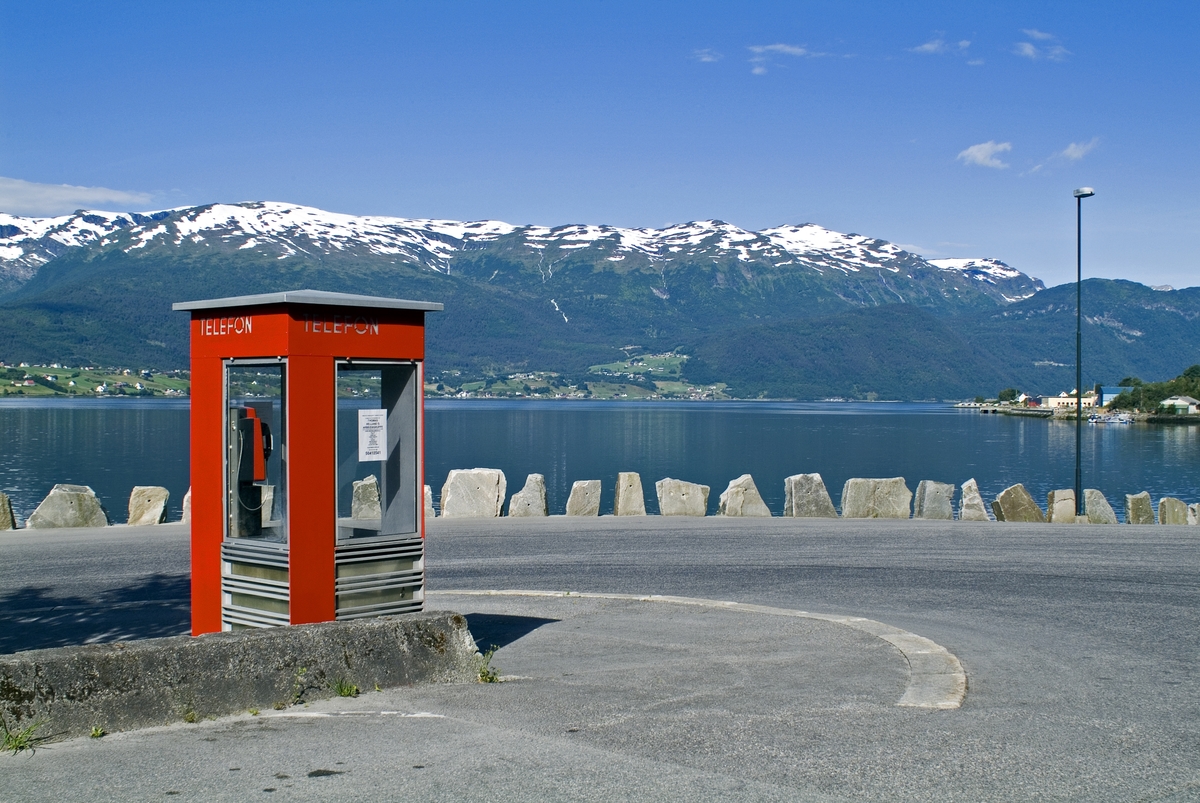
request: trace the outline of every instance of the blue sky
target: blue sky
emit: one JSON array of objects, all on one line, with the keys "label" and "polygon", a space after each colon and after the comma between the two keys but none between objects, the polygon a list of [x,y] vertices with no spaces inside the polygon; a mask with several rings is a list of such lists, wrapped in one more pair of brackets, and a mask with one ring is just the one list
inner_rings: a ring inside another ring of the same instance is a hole
[{"label": "blue sky", "polygon": [[0,2],[0,211],[49,215],[79,208],[148,209],[221,201],[280,200],[356,214],[646,226],[714,217],[751,229],[803,221],[891,240],[928,256],[991,256],[1055,284],[1074,280],[1074,187],[1096,187],[1084,210],[1084,274],[1192,287],[1200,262],[1200,96],[1200,7],[1195,4],[806,2],[792,3],[270,3]]}]

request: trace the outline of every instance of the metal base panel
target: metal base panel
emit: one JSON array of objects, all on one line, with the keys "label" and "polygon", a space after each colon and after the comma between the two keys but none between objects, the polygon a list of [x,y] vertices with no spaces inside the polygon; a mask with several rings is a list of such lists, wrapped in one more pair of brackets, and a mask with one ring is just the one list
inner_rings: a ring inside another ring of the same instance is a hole
[{"label": "metal base panel", "polygon": [[424,571],[423,540],[419,536],[401,540],[360,544],[342,543],[335,548],[336,584],[336,618],[340,620],[423,611],[424,600]]},{"label": "metal base panel", "polygon": [[290,598],[288,552],[282,545],[240,539],[223,542],[221,550],[222,564],[222,630],[279,626],[290,624]]}]

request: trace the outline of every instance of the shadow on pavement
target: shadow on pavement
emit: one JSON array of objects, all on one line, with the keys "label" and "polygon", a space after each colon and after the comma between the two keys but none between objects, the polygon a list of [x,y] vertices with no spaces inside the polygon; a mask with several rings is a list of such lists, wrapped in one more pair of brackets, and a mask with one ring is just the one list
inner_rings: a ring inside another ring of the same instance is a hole
[{"label": "shadow on pavement", "polygon": [[25,650],[179,635],[190,633],[190,576],[186,574],[155,574],[130,587],[105,591],[95,598],[49,596],[49,586],[28,586],[0,596],[0,655]]},{"label": "shadow on pavement", "polygon": [[[0,596],[0,654],[37,649],[183,635],[190,633],[190,576],[186,574],[156,574],[128,587],[108,590],[93,598],[78,596],[51,596],[51,586],[27,586]],[[556,619],[511,615],[472,613],[466,615],[470,631],[480,649],[506,646]]]},{"label": "shadow on pavement", "polygon": [[469,628],[478,648],[483,651],[493,648],[501,648],[527,635],[543,625],[559,621],[554,619],[513,615],[471,613],[465,615]]}]

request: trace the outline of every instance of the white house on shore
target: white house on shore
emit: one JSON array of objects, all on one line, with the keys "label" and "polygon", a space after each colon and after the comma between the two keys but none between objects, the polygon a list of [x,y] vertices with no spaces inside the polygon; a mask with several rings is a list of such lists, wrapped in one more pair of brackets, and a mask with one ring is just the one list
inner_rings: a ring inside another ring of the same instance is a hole
[{"label": "white house on shore", "polygon": [[1160,407],[1173,407],[1176,414],[1196,414],[1200,405],[1200,400],[1187,396],[1174,396],[1164,400],[1160,403]]},{"label": "white house on shore", "polygon": [[[1076,399],[1075,390],[1069,393],[1065,392],[1061,393],[1057,396],[1047,396],[1042,398],[1042,406],[1047,409],[1068,408],[1072,410],[1076,408]],[[1094,391],[1088,391],[1083,394],[1081,401],[1081,405],[1083,409],[1095,408],[1097,399]]]}]

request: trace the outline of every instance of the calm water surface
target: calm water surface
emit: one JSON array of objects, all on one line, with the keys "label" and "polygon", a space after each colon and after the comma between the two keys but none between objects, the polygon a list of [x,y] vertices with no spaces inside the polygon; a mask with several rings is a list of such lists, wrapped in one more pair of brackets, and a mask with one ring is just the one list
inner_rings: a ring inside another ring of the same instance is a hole
[{"label": "calm water surface", "polygon": [[[780,516],[784,499],[783,479],[790,474],[818,472],[838,505],[844,481],[852,477],[905,477],[911,490],[923,478],[959,484],[974,476],[988,502],[1007,486],[1021,481],[1043,505],[1049,490],[1074,487],[1075,431],[1073,422],[984,414],[941,404],[893,403],[672,403],[433,401],[427,403],[427,473],[436,492],[449,469],[479,466],[504,469],[511,493],[520,488],[528,472],[545,474],[551,513],[562,513],[574,479],[601,479],[603,484],[602,513],[611,513],[617,471],[639,471],[647,495],[647,512],[657,512],[653,481],[669,476],[710,485],[710,514],[730,479],[750,472],[769,507]],[[1161,495],[1177,496],[1189,502],[1200,501],[1200,426],[1091,425],[1083,424],[1083,486],[1102,489],[1120,517],[1126,494],[1149,489],[1156,502]]]},{"label": "calm water surface", "polygon": [[[572,481],[597,478],[603,482],[602,512],[611,512],[616,475],[621,470],[641,473],[649,512],[657,512],[653,481],[669,476],[710,485],[710,513],[730,479],[750,472],[768,505],[778,515],[782,509],[784,476],[819,471],[837,505],[843,483],[850,477],[904,476],[913,490],[922,478],[959,484],[974,476],[988,500],[1012,483],[1023,482],[1043,505],[1047,491],[1074,485],[1074,424],[977,413],[936,404],[518,402],[437,400],[426,405],[426,477],[437,495],[450,468],[497,467],[506,473],[509,495],[519,489],[528,473],[545,474],[551,513],[563,513]],[[9,494],[20,519],[28,516],[54,483],[67,482],[93,486],[115,522],[125,521],[128,495],[134,485],[164,485],[171,491],[171,519],[177,519],[188,484],[188,400],[5,400],[0,400],[0,489]],[[1163,494],[1200,502],[1200,426],[1084,425],[1084,485],[1101,489],[1120,516],[1126,494],[1148,489],[1156,501]]]}]

